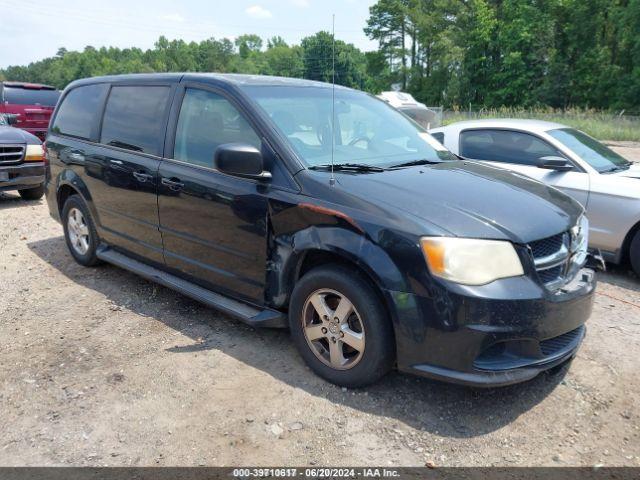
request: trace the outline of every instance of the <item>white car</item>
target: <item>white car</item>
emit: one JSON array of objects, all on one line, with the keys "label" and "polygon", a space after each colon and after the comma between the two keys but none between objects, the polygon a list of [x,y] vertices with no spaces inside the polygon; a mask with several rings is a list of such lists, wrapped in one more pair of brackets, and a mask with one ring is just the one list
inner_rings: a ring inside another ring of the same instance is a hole
[{"label": "white car", "polygon": [[436,112],[430,109],[425,104],[418,102],[410,93],[391,91],[381,92],[377,97],[386,102],[413,120],[425,129],[428,129],[439,126],[440,123]]},{"label": "white car", "polygon": [[586,209],[590,224],[590,247],[600,249],[606,261],[619,264],[629,259],[636,274],[640,275],[640,164],[633,164],[587,134],[561,124],[535,120],[509,119],[460,121],[446,126],[430,130],[431,135],[452,152],[466,159],[482,161],[523,174],[558,188],[581,202]]}]

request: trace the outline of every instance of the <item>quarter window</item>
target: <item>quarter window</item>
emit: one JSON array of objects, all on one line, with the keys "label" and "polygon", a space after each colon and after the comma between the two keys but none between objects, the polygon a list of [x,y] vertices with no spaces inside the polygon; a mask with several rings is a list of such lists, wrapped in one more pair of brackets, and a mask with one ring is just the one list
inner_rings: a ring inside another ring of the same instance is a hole
[{"label": "quarter window", "polygon": [[94,84],[92,85],[82,86],[75,88],[67,93],[62,102],[56,114],[52,129],[54,133],[67,135],[87,140],[91,139],[91,137],[97,122],[99,110],[104,100],[108,87],[106,84]]},{"label": "quarter window", "polygon": [[461,132],[460,139],[460,153],[463,157],[479,160],[485,160],[508,163],[534,166],[541,157],[550,156],[563,156],[559,151],[546,142],[531,134],[515,131],[482,129],[484,130],[470,130]]},{"label": "quarter window", "polygon": [[434,132],[436,133],[431,133],[431,136],[437,140],[440,143],[444,145],[444,133],[442,132]]},{"label": "quarter window", "polygon": [[202,166],[212,167],[215,150],[221,145],[231,143],[244,143],[260,148],[261,144],[260,138],[239,111],[225,98],[215,93],[203,90],[193,89],[187,89],[184,96],[180,111],[176,133],[174,152],[174,159]]},{"label": "quarter window", "polygon": [[134,151],[156,155],[160,155],[163,139],[163,126],[166,108],[169,97],[169,87],[163,86],[113,86],[110,93],[105,110],[102,128],[101,143]]}]

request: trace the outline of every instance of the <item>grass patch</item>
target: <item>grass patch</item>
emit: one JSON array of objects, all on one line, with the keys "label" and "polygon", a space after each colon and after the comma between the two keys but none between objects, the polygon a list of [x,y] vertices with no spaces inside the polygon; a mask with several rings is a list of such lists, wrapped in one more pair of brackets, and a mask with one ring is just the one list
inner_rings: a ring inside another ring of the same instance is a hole
[{"label": "grass patch", "polygon": [[464,120],[490,118],[522,118],[546,120],[563,124],[581,130],[602,141],[635,141],[640,142],[640,117],[624,116],[590,110],[581,110],[575,109],[563,111],[557,111],[550,109],[521,110],[508,108],[484,110],[478,112],[452,111],[444,111],[443,124],[444,125]]}]

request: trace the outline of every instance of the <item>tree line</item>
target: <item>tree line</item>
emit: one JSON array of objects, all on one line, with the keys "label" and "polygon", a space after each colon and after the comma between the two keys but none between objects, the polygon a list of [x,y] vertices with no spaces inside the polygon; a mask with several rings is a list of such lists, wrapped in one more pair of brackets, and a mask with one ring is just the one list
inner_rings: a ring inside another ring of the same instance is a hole
[{"label": "tree line", "polygon": [[379,0],[371,9],[365,32],[379,43],[379,55],[384,58],[379,75],[389,74],[389,80],[401,83],[404,88],[428,103],[480,108],[547,106],[560,109],[575,107],[615,110],[640,110],[640,0]]},{"label": "tree line", "polygon": [[[473,109],[503,107],[548,107],[562,109],[573,107],[640,112],[640,0],[379,0],[373,5],[364,32],[380,46],[376,51],[364,52],[340,39],[335,41],[335,75],[336,83],[376,93],[396,85],[427,104]],[[81,52],[60,49],[55,56],[23,66],[12,66],[0,71],[0,79],[45,83],[61,88],[77,78],[110,74],[179,71],[244,73],[299,77],[323,81],[332,80],[333,37],[327,31],[303,38],[299,45],[289,45],[280,36],[265,40],[254,34],[241,35],[234,40],[212,38],[199,42],[188,42],[160,37],[152,49],[102,47],[87,47]]]}]

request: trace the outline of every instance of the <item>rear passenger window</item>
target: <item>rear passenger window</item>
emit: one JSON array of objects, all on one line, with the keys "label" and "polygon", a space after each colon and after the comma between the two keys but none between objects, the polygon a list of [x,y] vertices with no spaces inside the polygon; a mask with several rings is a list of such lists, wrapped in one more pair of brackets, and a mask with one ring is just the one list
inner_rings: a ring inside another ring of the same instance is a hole
[{"label": "rear passenger window", "polygon": [[4,86],[4,101],[9,104],[28,105],[55,106],[60,95],[60,91],[49,88],[38,88],[34,89],[30,88],[24,88],[8,87]]},{"label": "rear passenger window", "polygon": [[218,146],[229,143],[247,143],[260,149],[261,143],[260,138],[239,111],[225,98],[212,92],[195,89],[187,89],[182,103],[176,133],[174,152],[174,159],[202,166],[212,167],[214,153]]},{"label": "rear passenger window", "polygon": [[547,156],[563,156],[560,152],[548,143],[541,139],[528,133],[505,130],[498,130],[485,129],[481,130],[471,130],[460,132],[460,154],[464,157],[479,160],[485,160],[508,163],[535,166],[540,158]]},{"label": "rear passenger window", "polygon": [[65,97],[56,114],[52,129],[54,133],[67,135],[87,140],[91,139],[99,117],[99,110],[103,103],[108,87],[106,84],[92,84],[94,85],[81,86],[69,91]]},{"label": "rear passenger window", "polygon": [[164,140],[163,133],[163,125],[170,89],[166,86],[113,86],[108,98],[103,120],[100,143],[138,152],[159,155],[161,151],[161,146]]}]

